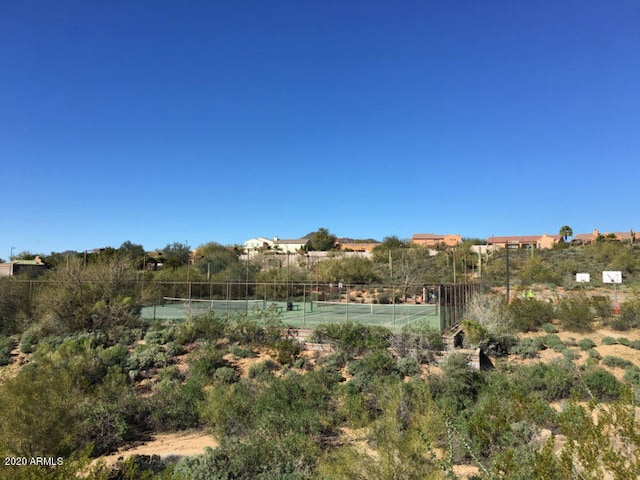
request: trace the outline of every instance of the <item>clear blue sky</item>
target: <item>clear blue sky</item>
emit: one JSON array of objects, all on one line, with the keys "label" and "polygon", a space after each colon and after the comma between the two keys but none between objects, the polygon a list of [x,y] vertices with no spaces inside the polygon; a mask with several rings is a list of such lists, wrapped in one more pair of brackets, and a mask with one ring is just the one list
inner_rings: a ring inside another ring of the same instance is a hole
[{"label": "clear blue sky", "polygon": [[0,257],[26,250],[44,253],[119,245],[127,239],[150,250],[175,242],[236,244],[257,236],[297,238],[322,226],[339,236],[381,239],[392,234],[407,239],[414,233],[457,233],[465,237],[555,233],[566,223],[576,232],[640,230],[640,3],[635,0],[609,1],[289,1],[38,1],[0,2]]}]

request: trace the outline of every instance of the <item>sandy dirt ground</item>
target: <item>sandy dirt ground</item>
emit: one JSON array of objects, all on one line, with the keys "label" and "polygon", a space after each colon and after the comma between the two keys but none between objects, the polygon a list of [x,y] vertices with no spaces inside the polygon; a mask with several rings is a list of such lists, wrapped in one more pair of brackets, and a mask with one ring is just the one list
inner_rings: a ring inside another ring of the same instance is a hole
[{"label": "sandy dirt ground", "polygon": [[160,434],[154,435],[151,440],[142,444],[129,448],[122,448],[118,452],[108,456],[100,457],[97,461],[104,460],[107,466],[112,466],[120,459],[126,459],[134,455],[158,455],[161,457],[174,456],[192,456],[204,453],[206,447],[216,448],[219,444],[212,436],[203,431],[192,430],[184,432]]}]

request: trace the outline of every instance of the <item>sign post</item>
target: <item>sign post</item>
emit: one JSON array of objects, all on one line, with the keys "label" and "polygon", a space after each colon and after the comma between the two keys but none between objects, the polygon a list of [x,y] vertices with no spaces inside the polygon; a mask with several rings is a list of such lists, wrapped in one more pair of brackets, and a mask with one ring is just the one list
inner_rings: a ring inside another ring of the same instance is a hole
[{"label": "sign post", "polygon": [[614,284],[614,293],[615,313],[618,314],[620,310],[619,305],[617,298],[617,285],[622,283],[622,271],[602,271],[602,282],[606,284]]}]

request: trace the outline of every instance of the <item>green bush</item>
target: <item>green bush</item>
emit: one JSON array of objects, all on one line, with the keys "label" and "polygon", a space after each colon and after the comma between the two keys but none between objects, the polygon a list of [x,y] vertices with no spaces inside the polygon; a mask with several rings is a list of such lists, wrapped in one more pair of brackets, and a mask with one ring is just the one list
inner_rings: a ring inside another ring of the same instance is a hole
[{"label": "green bush", "polygon": [[302,348],[300,344],[297,340],[293,339],[284,339],[284,338],[277,341],[274,347],[276,351],[276,359],[280,364],[285,365],[291,365],[296,359],[300,353]]},{"label": "green bush", "polygon": [[420,372],[420,367],[417,361],[413,359],[409,358],[400,358],[396,360],[395,370],[403,376],[411,376],[415,375]]},{"label": "green bush", "polygon": [[566,347],[566,345],[557,334],[549,334],[543,337],[542,337],[544,342],[548,347],[553,349],[558,352],[563,351]]},{"label": "green bush", "polygon": [[342,323],[321,324],[316,328],[310,338],[311,341],[321,343],[335,343],[338,348],[350,354],[361,354],[367,350],[374,349],[385,349],[389,347],[389,342],[391,337],[391,333],[387,328],[376,326],[371,326],[350,322]]},{"label": "green bush", "polygon": [[618,398],[620,394],[621,386],[617,379],[608,371],[600,369],[594,369],[582,375],[582,380],[589,394],[601,401],[614,400]]},{"label": "green bush", "polygon": [[602,358],[602,357],[598,351],[592,348],[585,351],[587,352],[589,358],[593,358],[599,360],[603,359]]},{"label": "green bush", "polygon": [[630,346],[630,342],[631,343],[629,339],[625,337],[620,337],[617,339],[617,343],[626,346]]},{"label": "green bush", "polygon": [[602,345],[613,345],[618,344],[618,342],[615,338],[607,336],[602,338]]},{"label": "green bush", "polygon": [[235,345],[231,347],[231,352],[235,357],[240,358],[255,358],[257,355],[253,348],[249,346],[243,346]]},{"label": "green bush", "polygon": [[629,383],[635,386],[640,386],[640,368],[634,366],[625,368],[625,373],[623,378],[625,382]]},{"label": "green bush", "polygon": [[550,323],[554,316],[553,307],[550,303],[533,299],[527,299],[515,298],[509,305],[509,312],[513,315],[515,322],[515,327],[521,332],[536,331],[545,323]]},{"label": "green bush", "polygon": [[154,394],[151,400],[151,418],[154,429],[161,431],[174,431],[195,428],[201,425],[199,410],[201,404],[204,400],[203,384],[198,380],[191,379],[184,383],[169,381],[161,381],[154,389]]},{"label": "green bush", "polygon": [[258,378],[262,378],[266,376],[270,376],[272,372],[278,369],[278,365],[273,361],[267,359],[267,360],[257,363],[253,365],[249,368],[248,375],[249,379]]},{"label": "green bush", "polygon": [[585,339],[582,339],[577,342],[577,346],[581,348],[583,350],[588,350],[593,348],[597,345],[592,340],[588,338],[583,338]]},{"label": "green bush", "polygon": [[229,384],[234,383],[238,381],[240,377],[239,373],[232,367],[221,367],[216,369],[213,375],[213,379],[215,383]]},{"label": "green bush", "polygon": [[589,305],[589,301],[586,296],[581,295],[563,298],[558,304],[556,310],[558,319],[563,329],[576,332],[586,332],[592,330],[592,324],[594,317]]},{"label": "green bush", "polygon": [[541,326],[541,327],[543,331],[549,334],[557,333],[560,331],[559,330],[554,324],[550,323],[546,323]]},{"label": "green bush", "polygon": [[580,358],[580,354],[574,350],[569,348],[566,348],[566,349],[562,351],[563,358],[568,361],[572,361]]},{"label": "green bush", "polygon": [[211,346],[207,346],[199,351],[192,352],[190,355],[190,366],[189,371],[191,376],[203,379],[208,379],[212,377],[218,368],[232,366],[224,357],[224,353]]},{"label": "green bush", "polygon": [[626,369],[626,368],[634,366],[632,362],[623,358],[615,356],[605,356],[602,360],[602,364],[609,367],[616,368],[621,368]]},{"label": "green bush", "polygon": [[640,326],[640,300],[636,299],[624,302],[620,307],[620,313],[610,321],[610,326],[615,330],[624,331]]},{"label": "green bush", "polygon": [[11,352],[13,348],[13,341],[11,338],[0,335],[0,366],[10,364]]},{"label": "green bush", "polygon": [[531,338],[522,338],[516,345],[511,348],[511,353],[517,354],[523,358],[535,358],[539,357],[539,351],[548,348],[541,337],[533,337]]},{"label": "green bush", "polygon": [[360,359],[352,361],[349,365],[348,370],[351,375],[355,375],[362,374],[369,377],[389,375],[391,374],[398,373],[396,369],[396,364],[390,353],[386,350],[375,350],[368,353]]},{"label": "green bush", "polygon": [[520,366],[514,373],[514,381],[517,388],[521,390],[524,395],[533,393],[541,399],[547,402],[551,402],[568,398],[575,383],[576,375],[575,368],[572,363],[562,360],[557,360],[549,363],[539,363],[529,366]]},{"label": "green bush", "polygon": [[595,316],[600,318],[603,321],[607,321],[611,317],[612,311],[611,299],[607,296],[592,296],[591,299],[591,306],[594,312]]}]

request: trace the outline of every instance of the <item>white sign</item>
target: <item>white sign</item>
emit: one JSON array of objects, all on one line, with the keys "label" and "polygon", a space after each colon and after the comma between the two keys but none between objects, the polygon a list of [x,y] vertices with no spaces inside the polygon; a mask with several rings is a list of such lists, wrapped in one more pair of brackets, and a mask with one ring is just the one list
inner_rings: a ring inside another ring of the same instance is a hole
[{"label": "white sign", "polygon": [[602,280],[604,284],[605,283],[621,284],[622,282],[622,272],[620,271],[604,271],[602,272],[603,278]]},{"label": "white sign", "polygon": [[590,281],[590,274],[588,273],[577,273],[576,276],[576,282],[579,283],[589,283]]}]

